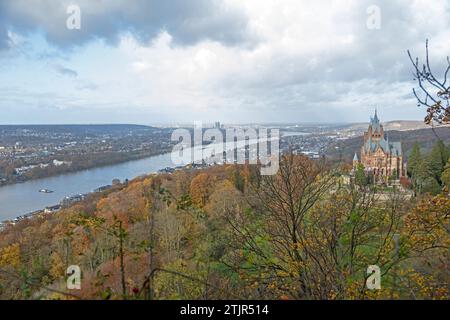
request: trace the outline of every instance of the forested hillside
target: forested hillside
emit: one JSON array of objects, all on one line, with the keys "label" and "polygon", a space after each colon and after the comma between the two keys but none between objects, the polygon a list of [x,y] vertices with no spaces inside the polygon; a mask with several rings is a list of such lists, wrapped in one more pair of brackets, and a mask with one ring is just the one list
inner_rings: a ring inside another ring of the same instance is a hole
[{"label": "forested hillside", "polygon": [[[449,223],[450,201],[447,188],[435,196],[426,194],[410,199],[395,189],[382,199],[372,186],[348,184],[342,176],[349,169],[332,167],[326,163],[300,156],[286,155],[281,160],[279,173],[275,176],[260,176],[257,166],[226,165],[200,170],[179,170],[172,174],[154,175],[134,180],[55,214],[25,220],[0,232],[0,299],[182,299],[369,299],[392,298],[423,299],[448,299]],[[78,265],[82,273],[81,290],[66,290],[66,268],[71,265]],[[367,267],[375,264],[381,268],[381,290],[367,290]]]}]

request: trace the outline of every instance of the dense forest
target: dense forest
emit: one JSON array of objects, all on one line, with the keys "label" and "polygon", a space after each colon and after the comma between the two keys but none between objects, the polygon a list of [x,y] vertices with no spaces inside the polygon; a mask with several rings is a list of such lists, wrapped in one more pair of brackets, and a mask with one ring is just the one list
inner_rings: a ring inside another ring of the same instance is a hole
[{"label": "dense forest", "polygon": [[[314,161],[306,157],[287,154],[281,158],[277,176],[261,176],[257,165],[223,165],[200,170],[179,170],[171,174],[156,174],[134,180],[101,194],[93,195],[83,202],[62,211],[22,221],[0,232],[0,299],[384,299],[449,299],[449,226],[450,200],[448,189],[450,166],[443,166],[439,182],[441,187],[433,194],[418,191],[413,198],[399,188],[382,196],[372,185],[344,179],[350,170],[348,165],[331,165],[324,160]],[[80,266],[82,275],[81,290],[68,290],[66,286],[67,268],[72,265]],[[381,290],[369,290],[366,286],[367,268],[375,264],[381,269]]]}]

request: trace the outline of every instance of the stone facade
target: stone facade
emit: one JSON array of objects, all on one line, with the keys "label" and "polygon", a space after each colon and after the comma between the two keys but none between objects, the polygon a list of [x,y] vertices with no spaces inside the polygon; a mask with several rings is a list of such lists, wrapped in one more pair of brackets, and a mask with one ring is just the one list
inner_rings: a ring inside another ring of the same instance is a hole
[{"label": "stone facade", "polygon": [[373,118],[371,117],[368,131],[364,133],[364,143],[361,147],[361,158],[360,162],[356,154],[355,154],[353,161],[354,168],[360,163],[363,165],[366,172],[372,174],[375,180],[379,182],[386,181],[388,177],[393,177],[395,180],[406,175],[406,167],[403,161],[401,142],[390,142],[386,133],[378,118],[376,110]]}]

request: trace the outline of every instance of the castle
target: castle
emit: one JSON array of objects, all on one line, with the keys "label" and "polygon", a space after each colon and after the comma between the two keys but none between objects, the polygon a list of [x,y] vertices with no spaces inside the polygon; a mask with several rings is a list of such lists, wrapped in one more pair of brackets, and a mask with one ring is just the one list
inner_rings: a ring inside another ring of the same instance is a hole
[{"label": "castle", "polygon": [[406,166],[403,161],[401,142],[390,142],[386,133],[378,118],[376,109],[375,114],[373,118],[371,117],[368,131],[364,133],[364,142],[361,148],[361,161],[359,161],[357,154],[355,153],[353,160],[353,166],[355,170],[357,166],[360,163],[364,166],[366,173],[373,175],[374,181],[377,182],[384,182],[390,177],[397,179],[406,176]]}]

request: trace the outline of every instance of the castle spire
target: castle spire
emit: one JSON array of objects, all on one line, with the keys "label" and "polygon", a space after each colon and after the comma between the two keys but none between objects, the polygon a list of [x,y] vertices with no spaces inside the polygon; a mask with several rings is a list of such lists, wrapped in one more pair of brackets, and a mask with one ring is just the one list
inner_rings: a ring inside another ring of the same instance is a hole
[{"label": "castle spire", "polygon": [[375,110],[374,121],[377,122],[379,121],[377,114],[377,108],[375,108]]}]

